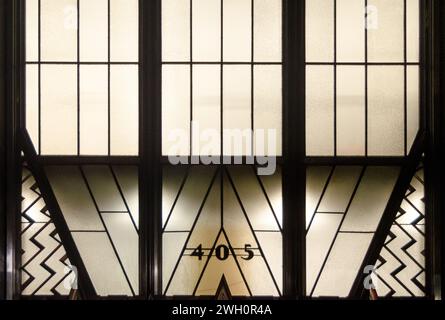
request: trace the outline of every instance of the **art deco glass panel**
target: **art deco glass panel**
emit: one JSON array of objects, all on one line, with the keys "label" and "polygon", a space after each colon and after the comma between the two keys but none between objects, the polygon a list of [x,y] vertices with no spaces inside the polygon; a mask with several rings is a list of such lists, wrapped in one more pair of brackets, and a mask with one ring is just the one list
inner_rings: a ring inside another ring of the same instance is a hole
[{"label": "art deco glass panel", "polygon": [[26,126],[38,153],[44,155],[138,155],[138,0],[26,0]]},{"label": "art deco glass panel", "polygon": [[[162,125],[163,129],[162,142],[163,155],[250,155],[254,154],[281,155],[282,79],[282,0],[162,0]],[[240,146],[235,142],[236,138],[241,140]]]},{"label": "art deco glass panel", "polygon": [[306,0],[306,155],[311,156],[403,156],[408,154],[419,129],[419,0],[336,0]]},{"label": "art deco glass panel", "polygon": [[351,289],[356,276],[360,273],[360,268],[378,226],[395,185],[400,171],[400,167],[383,167],[338,166],[334,167],[308,167],[307,171],[306,214],[307,227],[306,240],[306,270],[307,296],[326,296],[347,297]]},{"label": "art deco glass panel", "polygon": [[138,173],[137,167],[125,166],[83,165],[85,166],[47,166],[45,170],[61,211],[88,273],[99,296],[120,295],[136,296],[139,291],[139,242]]},{"label": "art deco glass panel", "polygon": [[185,167],[165,166],[164,170],[163,189],[163,293],[169,296],[182,296],[186,295],[207,296],[214,296],[223,276],[226,280],[232,295],[237,296],[279,296],[282,292],[282,217],[281,174],[279,170],[273,176],[258,176],[254,167],[248,166],[235,166],[221,167],[201,166]]},{"label": "art deco glass panel", "polygon": [[372,279],[373,285],[375,286],[377,293],[380,297],[424,297],[426,293],[425,284],[425,211],[424,174],[423,165],[421,165],[412,179],[392,226],[390,232],[380,253]]}]

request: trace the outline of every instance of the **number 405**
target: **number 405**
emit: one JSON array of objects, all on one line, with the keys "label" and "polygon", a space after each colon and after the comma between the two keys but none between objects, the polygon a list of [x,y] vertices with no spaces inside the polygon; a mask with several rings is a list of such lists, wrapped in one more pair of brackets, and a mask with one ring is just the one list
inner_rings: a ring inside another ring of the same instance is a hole
[{"label": "number 405", "polygon": [[[202,260],[202,257],[205,256],[204,250],[210,250],[209,256],[215,255],[216,258],[223,261],[229,257],[231,249],[226,245],[220,245],[213,249],[203,249],[202,244],[192,250],[191,256],[196,257],[200,260]],[[240,255],[242,259],[247,261],[253,259],[254,255],[255,257],[254,250],[250,244],[246,244],[242,250],[244,254]],[[239,255],[234,252],[238,249],[232,249],[234,257]]]}]

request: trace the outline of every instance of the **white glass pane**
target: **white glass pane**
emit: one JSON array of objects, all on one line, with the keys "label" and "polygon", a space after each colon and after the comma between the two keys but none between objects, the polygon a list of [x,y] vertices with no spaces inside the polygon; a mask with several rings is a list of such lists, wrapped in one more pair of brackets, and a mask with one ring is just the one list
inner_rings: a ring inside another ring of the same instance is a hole
[{"label": "white glass pane", "polygon": [[338,213],[346,212],[348,206],[361,173],[362,169],[361,167],[354,166],[346,167],[340,166],[335,168],[332,176],[326,189],[321,202],[317,211],[319,212]]},{"label": "white glass pane", "polygon": [[108,166],[83,166],[82,169],[84,173],[91,192],[99,211],[104,212],[113,212],[117,211],[122,212],[127,212],[126,208],[110,169]]},{"label": "white glass pane", "polygon": [[102,215],[106,226],[124,268],[126,272],[131,285],[136,295],[138,294],[139,284],[139,239],[138,234],[132,222],[128,213],[103,213]]},{"label": "white glass pane", "polygon": [[346,297],[348,296],[354,281],[357,275],[360,271],[359,269],[371,242],[373,235],[371,234],[339,234],[330,254],[314,292],[314,296],[333,296]]},{"label": "white glass pane", "polygon": [[139,224],[139,176],[138,167],[134,166],[114,166],[113,169],[126,202],[129,208],[132,218],[137,227]]},{"label": "white glass pane", "polygon": [[139,25],[138,21],[139,15],[138,0],[110,0],[110,46],[111,61],[138,62],[138,41],[139,37],[138,35]]},{"label": "white glass pane", "polygon": [[408,66],[407,69],[407,135],[408,153],[410,149],[419,130],[420,113],[419,88],[419,66]]},{"label": "white glass pane", "polygon": [[343,215],[339,214],[315,214],[311,227],[306,236],[306,268],[307,294],[310,295],[313,289],[316,280],[324,261],[333,241],[341,222]]},{"label": "white glass pane", "polygon": [[137,66],[119,65],[113,65],[111,68],[111,87],[110,91],[111,97],[110,105],[111,111],[111,155],[138,155],[138,124],[139,120],[138,113],[139,106],[138,73],[139,71]]},{"label": "white glass pane", "polygon": [[334,155],[334,75],[332,66],[306,66],[306,154],[309,156],[323,156]]},{"label": "white glass pane", "polygon": [[44,61],[77,61],[77,0],[41,0],[41,59]]},{"label": "white glass pane", "polygon": [[[364,62],[365,54],[364,55],[365,45],[365,0],[337,0],[337,15],[336,19],[337,25],[337,62]],[[319,41],[322,39],[316,39]]]},{"label": "white glass pane", "polygon": [[407,42],[407,62],[419,62],[419,52],[420,46],[419,42],[420,32],[420,15],[419,6],[420,0],[407,0],[406,5],[407,5],[406,9],[407,21],[407,34],[406,38]]},{"label": "white glass pane", "polygon": [[311,222],[320,199],[326,183],[332,168],[324,166],[322,167],[315,166],[313,167],[308,167],[306,173],[306,227],[308,227]]},{"label": "white glass pane", "polygon": [[251,116],[251,66],[239,66],[225,65],[223,68],[224,72],[223,81],[223,113],[224,135],[224,154],[237,156],[244,155],[250,155],[252,150],[251,147],[252,141]]},{"label": "white glass pane", "polygon": [[[132,295],[130,288],[108,237],[105,232],[84,232],[82,233],[72,233],[75,242],[89,275],[98,295],[102,296],[117,295]],[[101,255],[97,255],[99,251]]]},{"label": "white glass pane", "polygon": [[365,121],[366,117],[365,112],[365,68],[360,66],[337,66],[337,154],[340,156],[361,156],[365,155]]},{"label": "white glass pane", "polygon": [[220,61],[221,57],[221,0],[192,0],[193,9],[192,18],[192,26],[193,32],[192,36],[193,54],[193,61]]},{"label": "white glass pane", "polygon": [[193,155],[220,155],[220,96],[220,66],[208,65],[195,65],[193,68],[193,122],[192,151]]},{"label": "white glass pane", "polygon": [[334,58],[334,1],[330,0],[311,0],[306,2],[306,62],[333,62]]},{"label": "white glass pane", "polygon": [[381,218],[387,205],[400,171],[399,167],[368,167],[366,170],[349,209],[341,229],[343,231],[357,231],[372,232],[376,231]]},{"label": "white glass pane", "polygon": [[404,155],[404,70],[402,66],[369,66],[368,72],[368,154],[374,156],[400,156]]},{"label": "white glass pane", "polygon": [[79,0],[80,12],[79,16],[80,22],[79,28],[80,36],[80,61],[108,61],[108,0]]},{"label": "white glass pane", "polygon": [[281,156],[282,152],[282,67],[273,65],[271,66],[258,66],[254,66],[254,149],[255,155]]},{"label": "white glass pane", "polygon": [[38,61],[38,8],[39,0],[26,0],[26,61]]},{"label": "white glass pane", "polygon": [[80,151],[81,155],[108,155],[108,66],[103,66],[80,65]]},{"label": "white glass pane", "polygon": [[38,153],[39,137],[39,112],[38,99],[39,95],[38,88],[38,65],[27,65],[26,68],[26,128],[33,142],[35,148]]},{"label": "white glass pane", "polygon": [[162,150],[163,155],[189,155],[190,153],[190,73],[190,65],[163,65],[162,70]]},{"label": "white glass pane", "polygon": [[402,62],[404,59],[404,0],[394,0],[390,1],[386,0],[369,0],[368,5],[376,9],[368,12],[374,16],[372,18],[374,23],[370,23],[371,27],[368,27],[368,62]]},{"label": "white glass pane", "polygon": [[82,177],[79,167],[65,166],[56,167],[50,166],[45,168],[48,178],[63,215],[66,221],[68,228],[72,231],[105,231],[97,211],[95,207],[88,189]]},{"label": "white glass pane", "polygon": [[162,61],[190,61],[190,0],[162,0]]},{"label": "white glass pane", "polygon": [[282,0],[254,0],[254,61],[259,62],[282,62]]},{"label": "white glass pane", "polygon": [[224,20],[223,25],[223,47],[224,61],[251,61],[251,47],[252,41],[251,36],[252,10],[251,6],[252,0],[223,0],[223,16]]},{"label": "white glass pane", "polygon": [[77,67],[74,65],[41,65],[41,138],[42,154],[53,155],[72,155],[77,154]]}]

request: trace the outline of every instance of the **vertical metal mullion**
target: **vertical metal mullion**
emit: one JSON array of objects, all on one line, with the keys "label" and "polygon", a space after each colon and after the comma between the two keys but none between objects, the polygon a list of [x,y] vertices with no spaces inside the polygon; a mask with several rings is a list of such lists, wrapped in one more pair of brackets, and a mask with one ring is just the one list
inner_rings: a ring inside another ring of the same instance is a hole
[{"label": "vertical metal mullion", "polygon": [[80,111],[81,113],[80,104],[80,0],[77,0],[77,155],[80,156],[80,147],[81,149],[80,142]]},{"label": "vertical metal mullion", "polygon": [[368,0],[365,0],[365,15],[366,13],[365,22],[365,53],[364,51],[365,57],[365,110],[365,157],[369,156],[368,155],[368,23],[369,23],[368,19],[369,19],[367,10],[368,6]]},{"label": "vertical metal mullion", "polygon": [[111,86],[111,78],[110,80],[111,74],[111,20],[110,22],[111,16],[111,1],[109,0],[107,2],[107,37],[108,35],[107,44],[107,105],[107,128],[108,140],[107,138],[108,146],[108,156],[111,156],[111,92],[110,94]]},{"label": "vertical metal mullion", "polygon": [[140,145],[140,210],[141,214],[140,221],[140,236],[144,244],[141,249],[141,281],[143,281],[141,294],[146,297],[154,297],[162,294],[162,202],[161,179],[162,174],[161,157],[161,76],[161,0],[144,1],[140,0],[140,41],[141,45],[140,52]]},{"label": "vertical metal mullion", "polygon": [[338,156],[337,155],[337,0],[334,0],[333,6],[334,8],[334,63],[333,68],[334,68],[333,72],[334,76],[333,83],[334,81],[334,86],[333,90],[334,94],[334,135],[333,133],[334,141],[334,157]]},{"label": "vertical metal mullion", "polygon": [[287,298],[304,298],[306,289],[305,252],[306,248],[305,241],[305,214],[306,170],[304,162],[305,156],[305,1],[299,1],[283,0],[283,7],[283,99],[283,213],[283,295]]},{"label": "vertical metal mullion", "polygon": [[41,138],[42,137],[41,132],[41,0],[38,0],[38,151],[37,151],[40,156],[41,154],[41,147],[42,143]]},{"label": "vertical metal mullion", "polygon": [[190,71],[189,69],[190,75],[190,125],[189,132],[190,130],[189,136],[190,142],[189,140],[190,155],[191,159],[193,155],[193,126],[192,128],[193,120],[193,0],[189,0],[190,6],[190,31],[189,29],[190,35],[190,40],[189,38],[190,44]]},{"label": "vertical metal mullion", "polygon": [[407,142],[408,134],[407,130],[408,122],[408,117],[407,113],[408,113],[407,107],[408,103],[407,84],[407,33],[407,0],[404,0],[404,14],[403,12],[404,18],[403,26],[404,30],[404,156],[408,156],[408,147]]}]

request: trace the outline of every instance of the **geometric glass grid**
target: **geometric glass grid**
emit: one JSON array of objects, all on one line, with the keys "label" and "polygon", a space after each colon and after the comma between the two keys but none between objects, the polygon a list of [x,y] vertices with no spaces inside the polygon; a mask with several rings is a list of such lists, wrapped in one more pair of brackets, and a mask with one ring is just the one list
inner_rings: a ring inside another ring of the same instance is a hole
[{"label": "geometric glass grid", "polygon": [[69,261],[49,212],[43,199],[38,186],[32,174],[25,165],[22,170],[22,194],[21,231],[21,265],[20,269],[21,283],[21,295],[26,296],[67,296],[70,292],[71,276],[72,272]]},{"label": "geometric glass grid", "polygon": [[378,259],[375,272],[373,274],[373,283],[379,297],[424,297],[426,293],[425,288],[425,230],[424,175],[423,164],[418,169],[412,180],[403,200]]},{"label": "geometric glass grid", "polygon": [[307,168],[306,215],[307,232],[306,237],[306,273],[307,295],[313,297],[329,296],[334,297],[348,297],[354,282],[381,220],[399,175],[400,167],[392,166],[337,166],[333,167],[321,166],[312,166]]},{"label": "geometric glass grid", "polygon": [[135,296],[139,294],[139,241],[138,216],[139,212],[138,193],[138,168],[134,166],[119,166],[93,165],[67,166],[46,166],[45,170],[52,189],[75,244],[96,291],[99,296]]},{"label": "geometric glass grid", "polygon": [[306,155],[311,156],[404,156],[408,154],[419,128],[419,94],[420,4],[420,0],[327,0],[306,0]]},{"label": "geometric glass grid", "polygon": [[215,296],[220,283],[225,283],[233,296],[281,296],[282,290],[282,214],[281,173],[279,169],[273,176],[258,176],[253,166],[229,166],[225,167],[203,166],[184,167],[172,166],[164,166],[163,191],[163,293],[168,296]]},{"label": "geometric glass grid", "polygon": [[282,107],[282,0],[162,0],[162,7],[162,152],[164,156],[232,155],[236,156],[257,155],[281,155]]},{"label": "geometric glass grid", "polygon": [[138,155],[138,74],[139,70],[138,37],[138,19],[139,15],[138,0],[26,0],[26,127],[39,155]]}]

